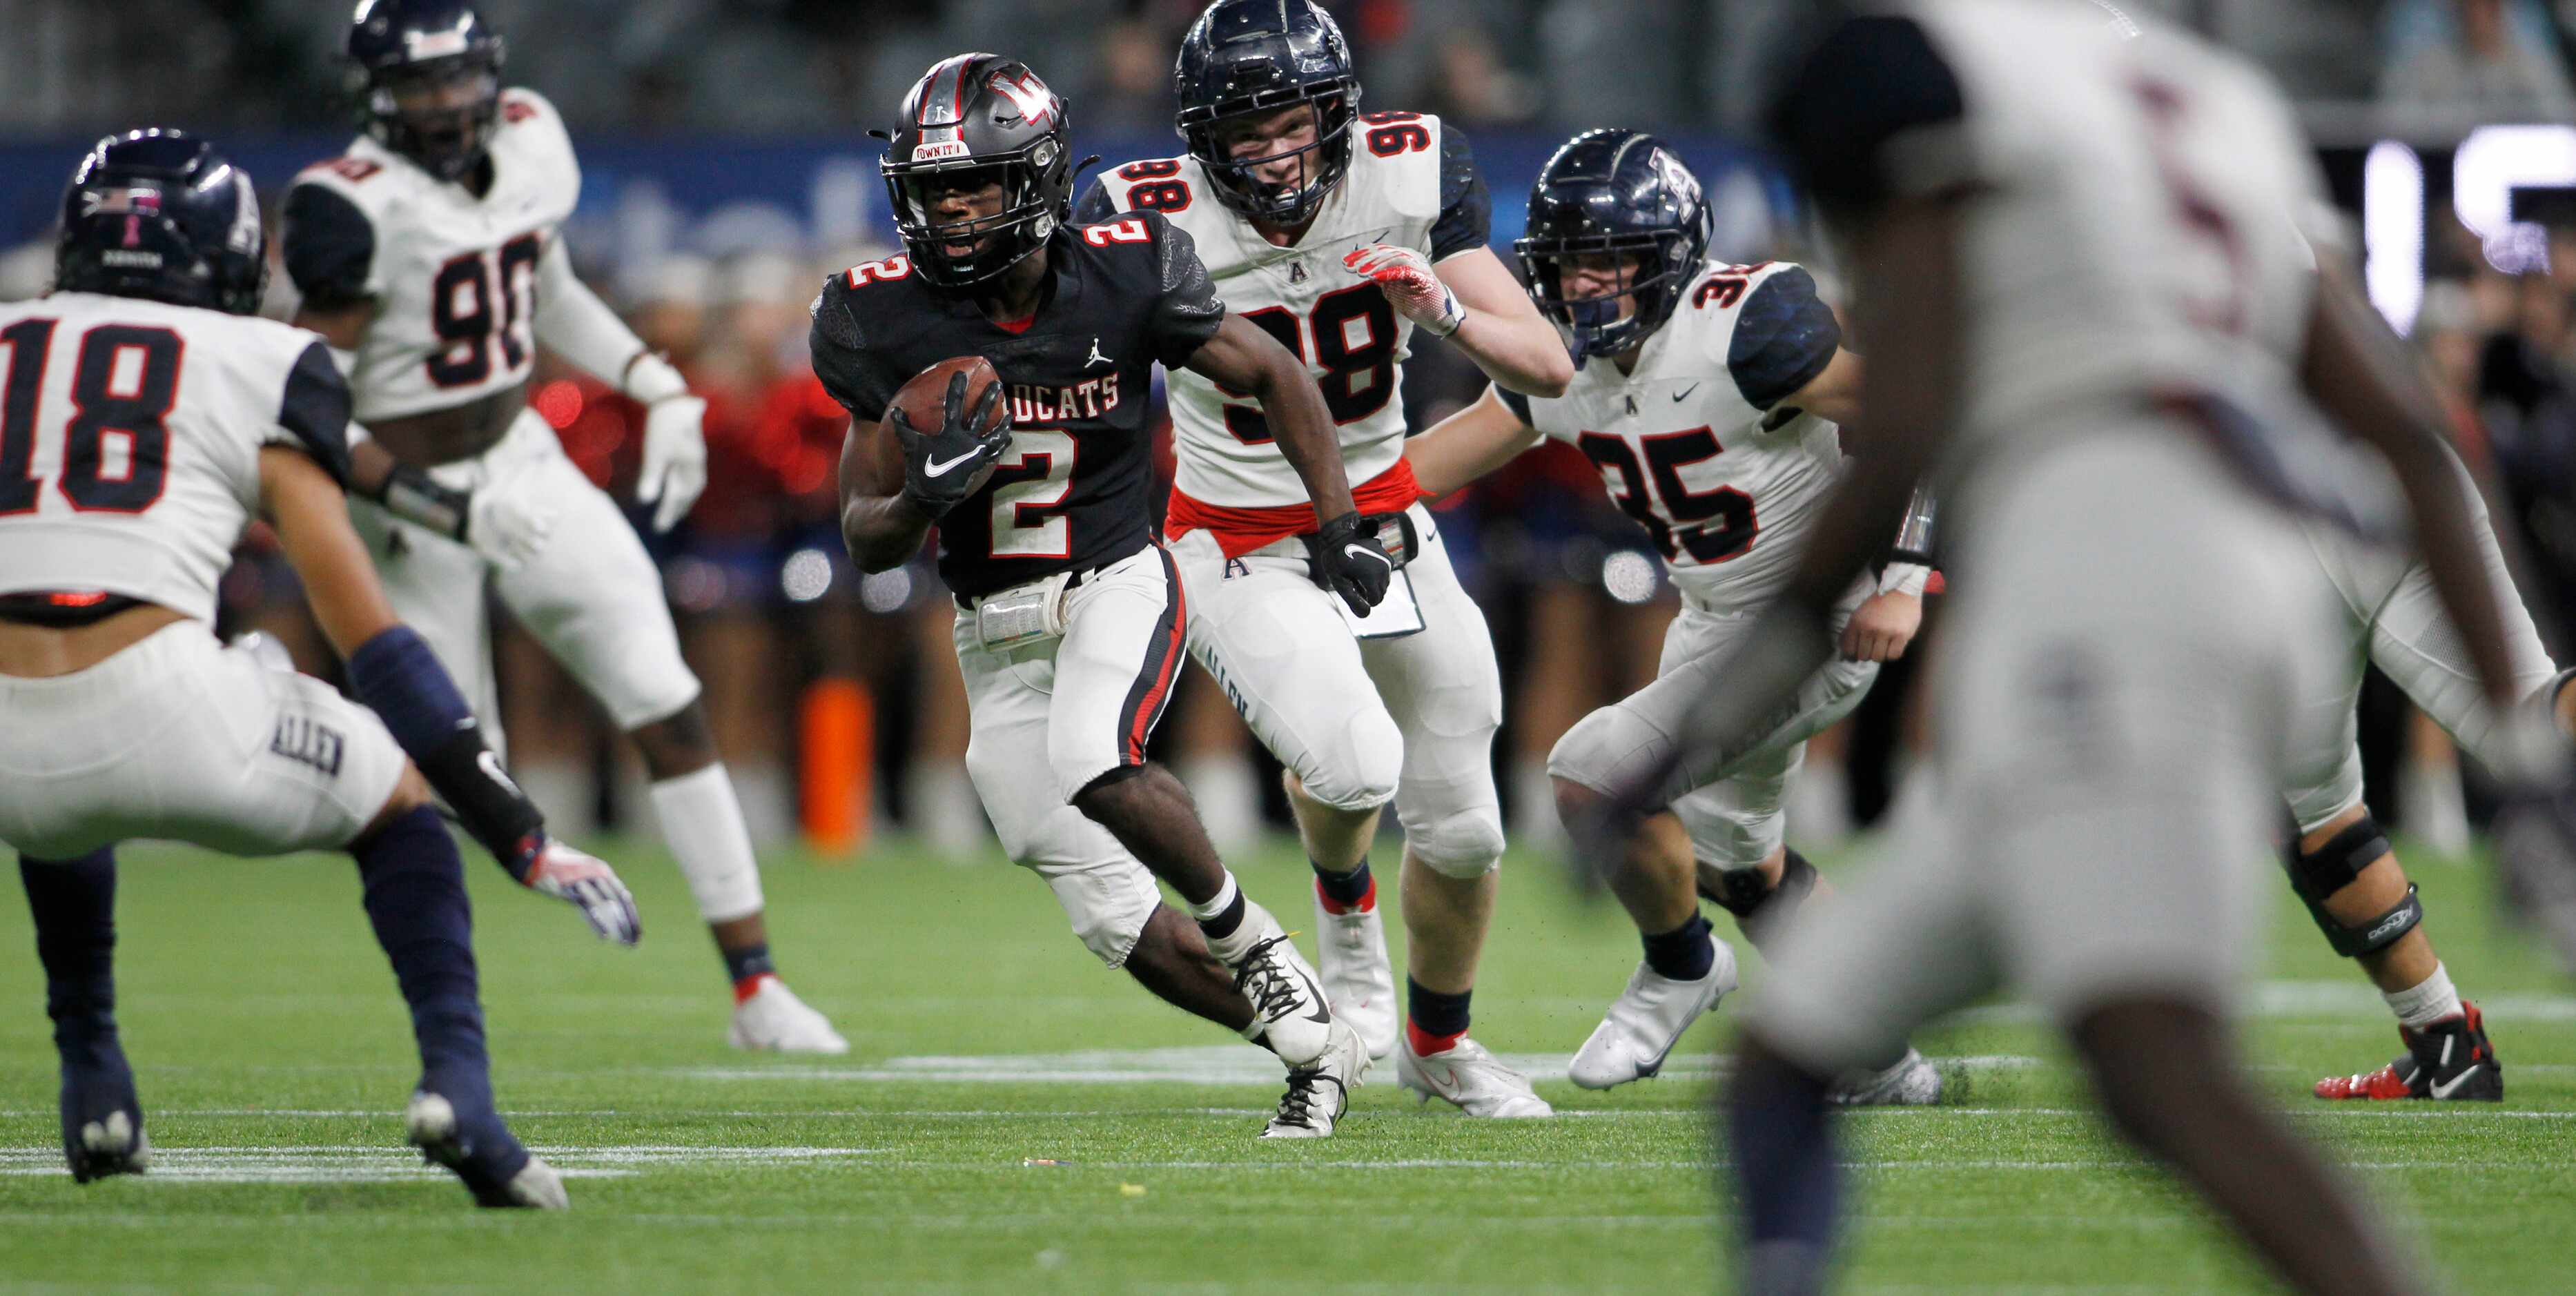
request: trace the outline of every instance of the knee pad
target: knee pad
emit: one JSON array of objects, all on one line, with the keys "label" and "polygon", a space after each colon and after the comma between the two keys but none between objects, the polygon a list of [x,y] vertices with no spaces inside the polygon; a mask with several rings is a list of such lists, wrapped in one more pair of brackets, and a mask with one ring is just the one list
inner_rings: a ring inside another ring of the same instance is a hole
[{"label": "knee pad", "polygon": [[2420,924],[2424,914],[2415,887],[2411,882],[2404,898],[2390,909],[2358,926],[2346,926],[2318,905],[2311,905],[2311,911],[2334,951],[2342,956],[2357,958],[2374,953],[2393,944]]},{"label": "knee pad", "polygon": [[2366,811],[2358,821],[2340,831],[2314,851],[2301,851],[2294,838],[2289,849],[2288,867],[2294,889],[2314,912],[2329,897],[2353,883],[2364,868],[2391,850],[2384,831]]},{"label": "knee pad", "polygon": [[1469,881],[1496,870],[1506,843],[1498,808],[1490,803],[1444,815],[1420,825],[1407,825],[1406,849],[1423,864],[1444,877]]},{"label": "knee pad", "polygon": [[1124,966],[1161,900],[1151,881],[1097,871],[1059,874],[1046,878],[1078,940],[1109,969],[1118,969]]},{"label": "knee pad", "polygon": [[1394,798],[1402,771],[1404,748],[1402,733],[1382,706],[1370,706],[1353,717],[1347,729],[1331,736],[1314,750],[1311,768],[1295,770],[1308,799],[1337,810],[1355,812],[1379,808]]},{"label": "knee pad", "polygon": [[1813,891],[1819,875],[1810,862],[1793,849],[1784,849],[1783,873],[1776,888],[1768,885],[1758,868],[1726,870],[1717,875],[1714,885],[1704,879],[1698,887],[1700,895],[1734,915],[1747,938],[1759,948],[1766,948],[1793,917]]}]

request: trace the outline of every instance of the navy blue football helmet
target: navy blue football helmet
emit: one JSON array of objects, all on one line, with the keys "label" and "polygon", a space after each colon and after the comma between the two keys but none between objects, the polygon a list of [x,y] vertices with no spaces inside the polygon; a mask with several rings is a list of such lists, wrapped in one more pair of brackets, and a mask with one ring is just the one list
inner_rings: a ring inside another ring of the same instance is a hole
[{"label": "navy blue football helmet", "polygon": [[246,315],[258,311],[266,281],[265,236],[252,180],[202,140],[177,130],[145,129],[101,139],[80,162],[65,193],[56,257],[56,289],[149,299]]},{"label": "navy blue football helmet", "polygon": [[[1066,105],[1025,63],[980,51],[953,57],[934,65],[905,96],[902,121],[893,130],[871,132],[890,143],[879,163],[898,230],[916,269],[934,284],[955,289],[992,279],[1037,251],[1070,216],[1074,173]],[[949,187],[975,187],[989,180],[1003,187],[1002,210],[984,219],[942,220],[936,204]]]},{"label": "navy blue football helmet", "polygon": [[[1697,178],[1675,153],[1653,136],[1624,128],[1586,130],[1559,148],[1544,165],[1530,195],[1526,234],[1513,244],[1526,275],[1527,290],[1542,312],[1568,333],[1570,349],[1578,365],[1590,356],[1619,354],[1639,344],[1668,320],[1704,260],[1713,232],[1713,216]],[[1635,257],[1634,274],[1625,292],[1582,298],[1568,298],[1562,287],[1565,258],[1603,255]],[[1634,309],[1622,316],[1617,301],[1633,294]]]},{"label": "navy blue football helmet", "polygon": [[[1230,209],[1277,226],[1296,226],[1310,219],[1350,168],[1360,91],[1346,40],[1330,15],[1309,0],[1218,0],[1202,13],[1184,38],[1174,69],[1177,129],[1207,173],[1219,203]],[[1219,119],[1299,104],[1313,103],[1317,117],[1317,142],[1299,149],[1261,158],[1233,159],[1212,130]],[[1263,184],[1253,168],[1304,154],[1303,184]]]},{"label": "navy blue football helmet", "polygon": [[[481,165],[498,119],[502,69],[506,52],[503,36],[468,0],[363,0],[356,13],[346,47],[360,128],[380,144],[446,181],[460,180]],[[404,96],[438,95],[436,106],[406,113],[399,102]]]}]

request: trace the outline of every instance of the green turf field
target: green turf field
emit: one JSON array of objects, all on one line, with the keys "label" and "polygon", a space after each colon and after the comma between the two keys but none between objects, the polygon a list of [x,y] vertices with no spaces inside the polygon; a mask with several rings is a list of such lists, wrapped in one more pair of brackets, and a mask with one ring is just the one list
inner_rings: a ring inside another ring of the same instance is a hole
[{"label": "green turf field", "polygon": [[[852,1056],[820,1063],[729,1051],[720,966],[657,849],[614,851],[645,907],[647,940],[636,952],[597,945],[568,910],[517,891],[479,861],[472,870],[498,1091],[521,1136],[568,1172],[573,1217],[476,1212],[455,1183],[405,1157],[398,1114],[414,1074],[407,1022],[360,914],[354,870],[340,859],[245,863],[169,851],[131,850],[121,896],[121,1014],[159,1158],[153,1175],[77,1188],[61,1168],[41,982],[22,906],[0,902],[0,1288],[1000,1291],[1677,1291],[1720,1285],[1721,1236],[1702,1106],[1724,1009],[1680,1051],[1668,1077],[1601,1096],[1542,1080],[1563,1120],[1489,1124],[1415,1106],[1385,1068],[1329,1143],[1264,1144],[1254,1139],[1278,1087],[1268,1057],[1158,1005],[1080,950],[1042,885],[1002,863],[951,867],[890,850],[854,869],[771,861],[772,928],[783,971],[853,1039]],[[2481,872],[2425,862],[2418,872],[2456,979],[2488,1008],[2512,1098],[2502,1109],[2327,1109],[2304,1094],[2314,1075],[2384,1062],[2396,1043],[2384,1010],[2285,897],[2250,1030],[2263,1082],[2470,1291],[2576,1291],[2576,1001],[2528,943],[2496,932]],[[1982,1009],[1923,1040],[1966,1091],[1954,1108],[1858,1115],[1848,1125],[1860,1186],[1852,1291],[2177,1292],[2260,1288],[2257,1273],[2182,1197],[2103,1136],[2055,1049],[2024,1013]],[[1577,908],[1545,860],[1515,860],[1478,997],[1478,1036],[1502,1053],[1562,1057],[1579,1044],[1636,959],[1631,931],[1610,907]],[[1301,926],[1300,872],[1285,856],[1244,867],[1248,888]]]}]

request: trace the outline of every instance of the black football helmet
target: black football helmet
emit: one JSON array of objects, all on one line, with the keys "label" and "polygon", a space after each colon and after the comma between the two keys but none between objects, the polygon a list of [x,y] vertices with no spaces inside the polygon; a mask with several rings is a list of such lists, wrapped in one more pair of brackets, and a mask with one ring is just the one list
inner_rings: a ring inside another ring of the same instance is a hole
[{"label": "black football helmet", "polygon": [[65,193],[56,257],[56,289],[149,299],[246,315],[258,311],[266,281],[265,237],[253,181],[202,140],[177,130],[145,129],[101,139],[80,162]]},{"label": "black football helmet", "polygon": [[[361,0],[348,38],[349,80],[361,129],[377,142],[448,182],[462,179],[482,163],[498,120],[505,42],[500,32],[467,0]],[[468,97],[459,105],[405,114],[397,98],[401,92],[462,86]]]},{"label": "black football helmet", "polygon": [[[1349,170],[1361,91],[1346,40],[1330,15],[1309,0],[1219,0],[1205,9],[1184,38],[1174,69],[1177,131],[1206,172],[1219,202],[1229,209],[1277,226],[1296,226],[1310,219]],[[1216,139],[1213,127],[1222,118],[1277,109],[1301,102],[1315,105],[1318,140],[1305,148],[1266,157],[1236,160]],[[1304,185],[1263,185],[1253,168],[1298,155],[1309,155]]]},{"label": "black football helmet", "polygon": [[[955,56],[932,67],[904,98],[903,123],[891,132],[873,132],[890,143],[880,163],[897,227],[918,272],[942,287],[965,287],[997,276],[1039,249],[1070,216],[1074,170],[1064,103],[1025,64],[987,52]],[[991,217],[943,221],[935,207],[939,196],[954,185],[997,180],[1004,192],[1003,210]]]},{"label": "black football helmet", "polygon": [[[1668,320],[1705,258],[1713,230],[1713,216],[1697,178],[1671,149],[1651,135],[1624,128],[1586,130],[1559,148],[1544,165],[1530,195],[1526,235],[1514,241],[1532,299],[1568,336],[1569,348],[1579,366],[1589,356],[1618,354],[1640,343]],[[1564,258],[1606,254],[1636,256],[1640,261],[1625,293],[1570,299],[1562,289]],[[1618,296],[1634,294],[1635,310],[1623,317],[1618,314]]]}]

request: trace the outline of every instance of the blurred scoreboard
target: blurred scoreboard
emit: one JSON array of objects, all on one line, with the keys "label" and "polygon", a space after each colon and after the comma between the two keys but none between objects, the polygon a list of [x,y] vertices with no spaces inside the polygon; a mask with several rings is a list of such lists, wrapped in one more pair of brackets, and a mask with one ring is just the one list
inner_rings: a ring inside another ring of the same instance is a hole
[{"label": "blurred scoreboard", "polygon": [[2448,149],[2388,140],[2363,148],[2328,148],[2321,153],[2335,202],[2357,215],[2372,300],[2400,332],[2410,331],[2423,299],[2427,271],[2460,273],[2444,233],[2453,219],[2474,237],[2480,254],[2496,269],[2511,275],[2548,269],[2550,227],[2576,228],[2576,127],[2559,125],[2485,126]]}]

